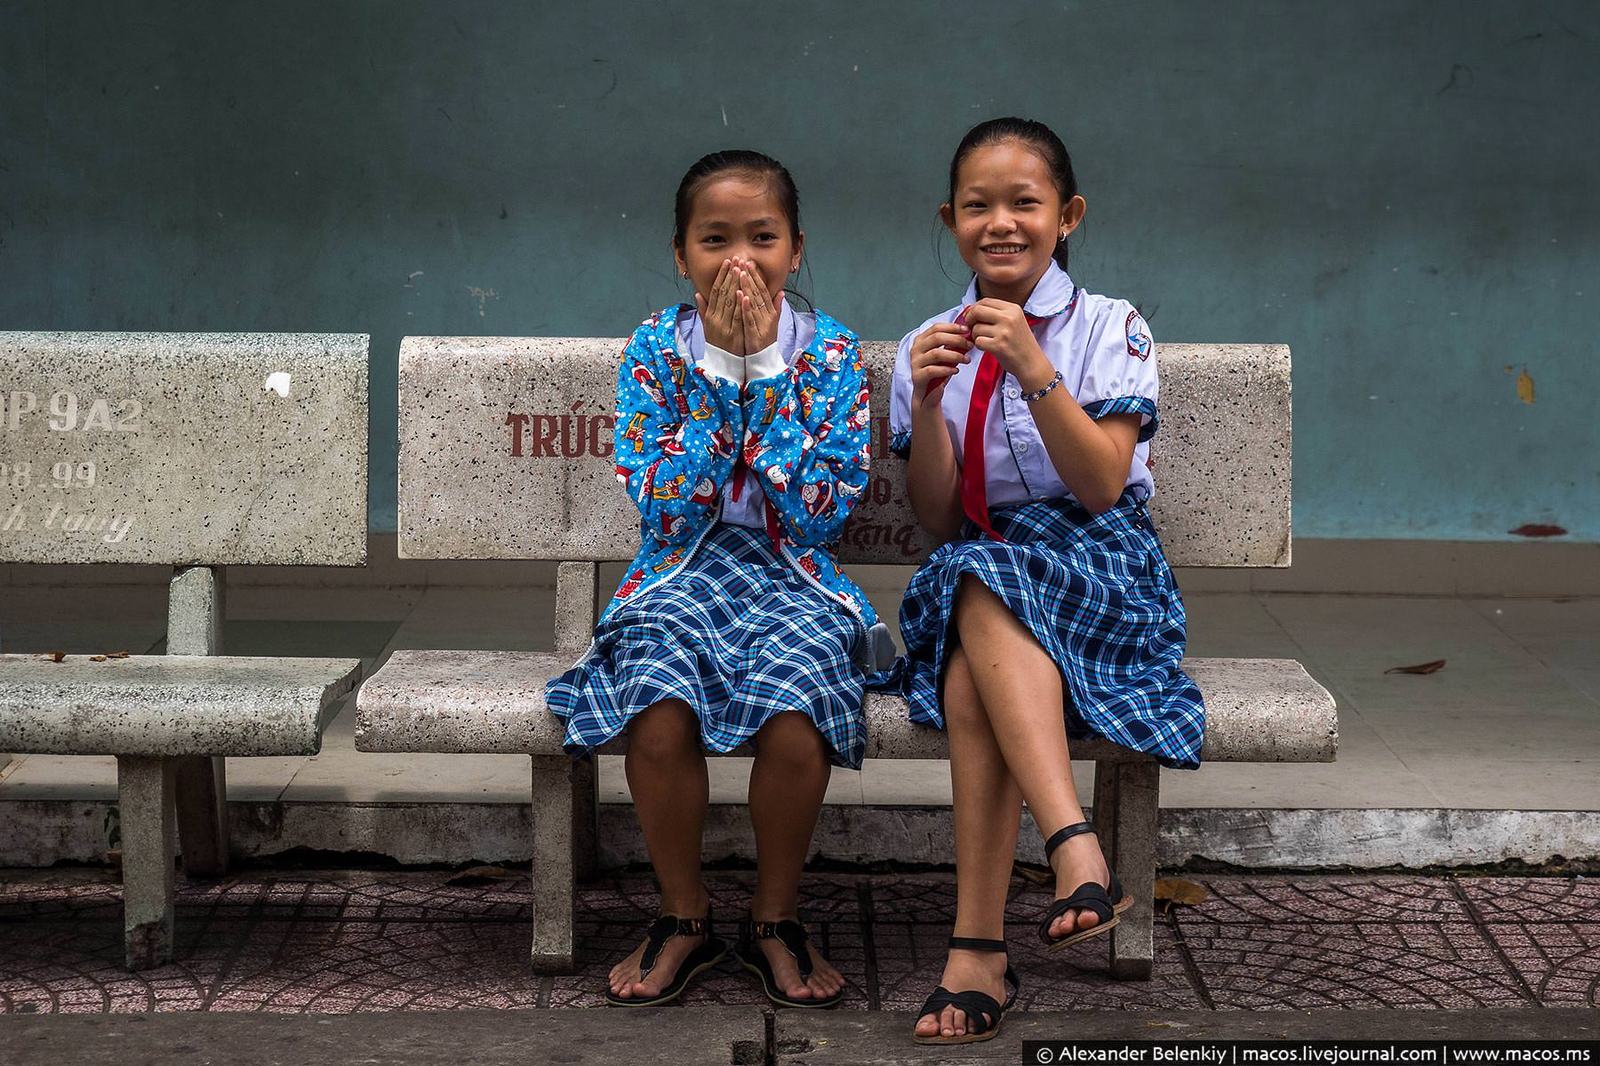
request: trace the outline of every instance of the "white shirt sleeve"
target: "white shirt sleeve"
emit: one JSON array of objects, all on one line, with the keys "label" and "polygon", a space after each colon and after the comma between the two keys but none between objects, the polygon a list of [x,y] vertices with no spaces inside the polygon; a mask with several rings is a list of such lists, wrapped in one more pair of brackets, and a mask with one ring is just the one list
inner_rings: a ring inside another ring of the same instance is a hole
[{"label": "white shirt sleeve", "polygon": [[891,385],[889,424],[890,434],[889,449],[904,458],[909,458],[912,421],[912,386],[909,352],[917,331],[912,331],[904,336],[899,343]]},{"label": "white shirt sleeve", "polygon": [[776,341],[759,351],[742,358],[747,381],[751,382],[776,375],[785,371],[789,366],[788,353],[780,351],[780,341]]},{"label": "white shirt sleeve", "polygon": [[747,368],[746,357],[739,356],[706,342],[704,346],[704,350],[698,361],[699,366],[707,373],[740,386],[745,385]]},{"label": "white shirt sleeve", "polygon": [[1138,311],[1125,301],[1116,300],[1090,334],[1082,379],[1075,395],[1079,403],[1094,419],[1120,413],[1141,414],[1141,441],[1153,435],[1157,419],[1159,380],[1154,342],[1148,326]]}]

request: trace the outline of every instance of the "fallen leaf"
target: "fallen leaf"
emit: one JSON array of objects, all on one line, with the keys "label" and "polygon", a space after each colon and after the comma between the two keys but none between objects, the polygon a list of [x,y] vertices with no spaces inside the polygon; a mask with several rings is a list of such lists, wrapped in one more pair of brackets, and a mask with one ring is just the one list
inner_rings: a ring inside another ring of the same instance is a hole
[{"label": "fallen leaf", "polygon": [[1154,897],[1157,902],[1173,905],[1194,906],[1204,902],[1209,896],[1209,892],[1204,886],[1187,880],[1176,878],[1160,878],[1155,881]]},{"label": "fallen leaf", "polygon": [[111,652],[105,653],[105,657],[109,659],[122,659],[130,657],[130,652],[126,651],[115,651]]},{"label": "fallen leaf", "polygon": [[1393,667],[1386,670],[1385,674],[1400,674],[1423,675],[1431,674],[1440,671],[1446,664],[1447,660],[1440,659],[1432,661],[1410,665]]},{"label": "fallen leaf", "polygon": [[444,884],[454,887],[481,887],[498,882],[520,879],[527,875],[522,871],[497,866],[484,865],[469,868],[448,879]]},{"label": "fallen leaf", "polygon": [[1551,524],[1527,523],[1509,531],[1513,535],[1536,538],[1562,536],[1568,533],[1567,529],[1558,525]]},{"label": "fallen leaf", "polygon": [[1049,868],[1041,868],[1018,862],[1013,867],[1014,874],[1035,885],[1054,884],[1055,876]]},{"label": "fallen leaf", "polygon": [[1535,382],[1524,367],[1516,379],[1516,391],[1519,398],[1524,404],[1531,405],[1535,403]]},{"label": "fallen leaf", "polygon": [[102,662],[107,660],[107,656],[103,655],[91,655],[89,658],[91,662]]},{"label": "fallen leaf", "polygon": [[66,657],[66,653],[58,651],[46,653],[43,657],[50,661],[58,663],[63,661]]}]

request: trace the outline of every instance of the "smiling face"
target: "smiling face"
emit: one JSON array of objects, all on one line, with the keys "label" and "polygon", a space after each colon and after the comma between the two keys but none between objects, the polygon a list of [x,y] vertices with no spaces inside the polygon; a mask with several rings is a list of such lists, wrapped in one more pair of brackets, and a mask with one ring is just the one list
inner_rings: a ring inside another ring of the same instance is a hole
[{"label": "smiling face", "polygon": [[951,202],[941,205],[941,217],[954,236],[960,255],[978,277],[980,295],[1023,303],[1048,268],[1058,240],[1075,229],[1083,217],[1084,201],[1080,195],[1064,202],[1044,159],[1020,140],[1008,139],[976,147],[960,163]]},{"label": "smiling face", "polygon": [[708,295],[725,258],[746,258],[753,261],[769,292],[775,296],[783,290],[787,275],[798,269],[803,251],[804,234],[795,232],[771,181],[752,175],[733,172],[708,178],[694,193],[684,228],[682,247],[673,248],[679,272],[687,272],[695,291]]}]

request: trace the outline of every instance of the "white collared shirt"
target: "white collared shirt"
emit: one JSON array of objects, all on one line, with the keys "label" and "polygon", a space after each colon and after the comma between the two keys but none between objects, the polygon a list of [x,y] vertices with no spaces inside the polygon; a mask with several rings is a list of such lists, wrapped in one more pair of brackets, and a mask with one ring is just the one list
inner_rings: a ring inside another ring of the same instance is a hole
[{"label": "white collared shirt", "polygon": [[[676,328],[679,352],[688,352],[692,365],[701,365],[705,371],[740,385],[782,372],[792,365],[797,354],[811,343],[815,334],[815,318],[812,314],[794,311],[785,299],[781,304],[776,342],[759,352],[743,358],[706,343],[702,324],[693,308],[688,306],[680,313]],[[734,498],[732,479],[722,487],[721,521],[765,530],[764,495],[758,476],[745,468],[739,498]]]},{"label": "white collared shirt", "polygon": [[[1141,413],[1141,430],[1124,486],[1146,500],[1155,491],[1149,467],[1149,435],[1154,432],[1158,379],[1154,342],[1141,315],[1126,301],[1089,293],[1075,286],[1066,272],[1052,262],[1023,307],[1028,314],[1049,320],[1034,328],[1044,354],[1062,375],[1062,385],[1094,418],[1133,409]],[[1007,372],[997,388],[984,424],[986,498],[990,506],[1072,496],[1050,459],[1017,379]],[[908,444],[911,427],[912,385],[908,353],[916,336],[935,322],[952,322],[964,307],[979,300],[975,278],[959,304],[925,321],[900,340],[891,396],[890,429],[899,449]],[[948,380],[939,403],[960,464],[967,413],[980,360],[974,348],[973,358]]]}]

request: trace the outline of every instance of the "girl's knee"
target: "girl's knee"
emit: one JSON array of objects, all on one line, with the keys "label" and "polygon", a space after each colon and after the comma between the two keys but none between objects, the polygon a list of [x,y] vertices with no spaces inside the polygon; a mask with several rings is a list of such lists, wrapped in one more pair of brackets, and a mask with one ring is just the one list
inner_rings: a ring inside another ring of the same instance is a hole
[{"label": "girl's knee", "polygon": [[629,752],[647,757],[666,757],[679,756],[688,751],[697,751],[699,736],[698,722],[692,710],[682,700],[665,700],[652,705],[634,717],[627,729]]},{"label": "girl's knee", "polygon": [[798,771],[828,766],[828,744],[808,715],[796,710],[775,715],[763,725],[756,735],[757,757],[766,762],[777,761]]}]

